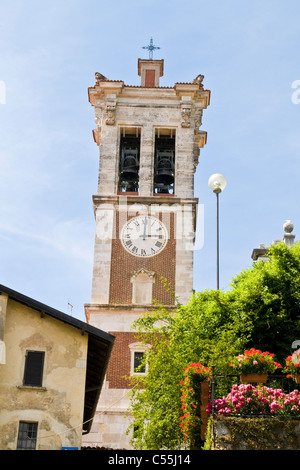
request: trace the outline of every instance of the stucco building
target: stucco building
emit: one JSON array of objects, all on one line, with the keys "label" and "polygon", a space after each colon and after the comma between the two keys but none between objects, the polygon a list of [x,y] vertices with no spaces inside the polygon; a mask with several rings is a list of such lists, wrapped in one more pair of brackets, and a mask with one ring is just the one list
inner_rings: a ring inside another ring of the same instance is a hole
[{"label": "stucco building", "polygon": [[39,450],[58,450],[64,448],[81,448],[82,434],[89,432],[96,407],[114,340],[113,336],[74,318],[8,288],[0,284],[0,450],[34,449]]}]

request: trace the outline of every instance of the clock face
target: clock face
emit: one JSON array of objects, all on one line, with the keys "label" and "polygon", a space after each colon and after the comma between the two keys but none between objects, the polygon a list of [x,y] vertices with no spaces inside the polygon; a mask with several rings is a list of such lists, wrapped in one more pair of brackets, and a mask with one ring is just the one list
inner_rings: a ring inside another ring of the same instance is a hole
[{"label": "clock face", "polygon": [[152,216],[138,216],[129,220],[122,229],[121,236],[121,240],[124,248],[131,254],[138,257],[151,257],[156,255],[164,249],[167,243],[168,237],[168,233],[164,224],[158,219]]}]

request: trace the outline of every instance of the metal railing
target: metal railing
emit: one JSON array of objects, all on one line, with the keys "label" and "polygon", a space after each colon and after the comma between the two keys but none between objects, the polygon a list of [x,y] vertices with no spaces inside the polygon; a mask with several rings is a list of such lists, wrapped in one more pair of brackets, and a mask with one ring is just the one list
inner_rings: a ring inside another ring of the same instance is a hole
[{"label": "metal railing", "polygon": [[[240,378],[240,374],[218,374],[216,371],[215,366],[212,366],[212,375],[210,393],[211,397],[212,411],[213,416],[216,412],[215,405],[215,401],[217,398],[221,398],[227,395],[231,391],[233,384],[241,384]],[[267,382],[263,385],[268,387],[275,388],[279,388],[285,393],[290,393],[291,391],[296,389],[300,391],[300,385],[287,378],[284,374],[269,374],[267,380]],[[262,416],[251,413],[251,415],[242,415],[247,416]]]}]

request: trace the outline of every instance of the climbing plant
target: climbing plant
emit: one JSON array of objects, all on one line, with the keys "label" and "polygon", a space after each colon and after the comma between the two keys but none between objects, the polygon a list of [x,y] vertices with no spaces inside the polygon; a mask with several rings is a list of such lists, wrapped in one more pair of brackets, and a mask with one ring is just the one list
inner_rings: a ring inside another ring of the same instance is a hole
[{"label": "climbing plant", "polygon": [[202,395],[201,392],[201,384],[206,381],[210,381],[212,374],[212,370],[199,363],[191,363],[184,369],[183,378],[180,382],[182,395],[181,396],[181,406],[183,414],[180,418],[180,427],[185,442],[189,447],[200,448],[200,427],[202,423],[201,414]]}]

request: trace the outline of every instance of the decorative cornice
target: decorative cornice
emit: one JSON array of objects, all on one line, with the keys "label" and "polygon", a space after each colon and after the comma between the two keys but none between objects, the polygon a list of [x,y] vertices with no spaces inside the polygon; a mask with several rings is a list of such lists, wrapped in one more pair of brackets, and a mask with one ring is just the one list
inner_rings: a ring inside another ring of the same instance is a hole
[{"label": "decorative cornice", "polygon": [[131,279],[134,279],[141,274],[146,274],[152,280],[154,280],[155,274],[155,272],[144,268],[141,268],[131,273]]},{"label": "decorative cornice", "polygon": [[119,205],[119,210],[123,209],[134,204],[143,205],[147,206],[148,205],[160,207],[160,205],[162,209],[174,206],[175,208],[178,206],[190,205],[195,206],[198,204],[198,198],[191,198],[169,197],[161,195],[159,197],[155,196],[148,196],[128,195],[127,196],[125,192],[124,195],[113,195],[109,196],[105,195],[93,195],[93,200],[94,208],[97,208],[97,206],[105,204],[112,205]]},{"label": "decorative cornice", "polygon": [[[87,316],[95,312],[101,312],[103,313],[115,311],[116,312],[125,311],[127,314],[129,310],[133,313],[139,313],[145,311],[158,310],[162,306],[153,304],[149,305],[129,304],[84,304],[85,311]],[[162,305],[167,310],[174,311],[178,310],[176,305]]]}]

